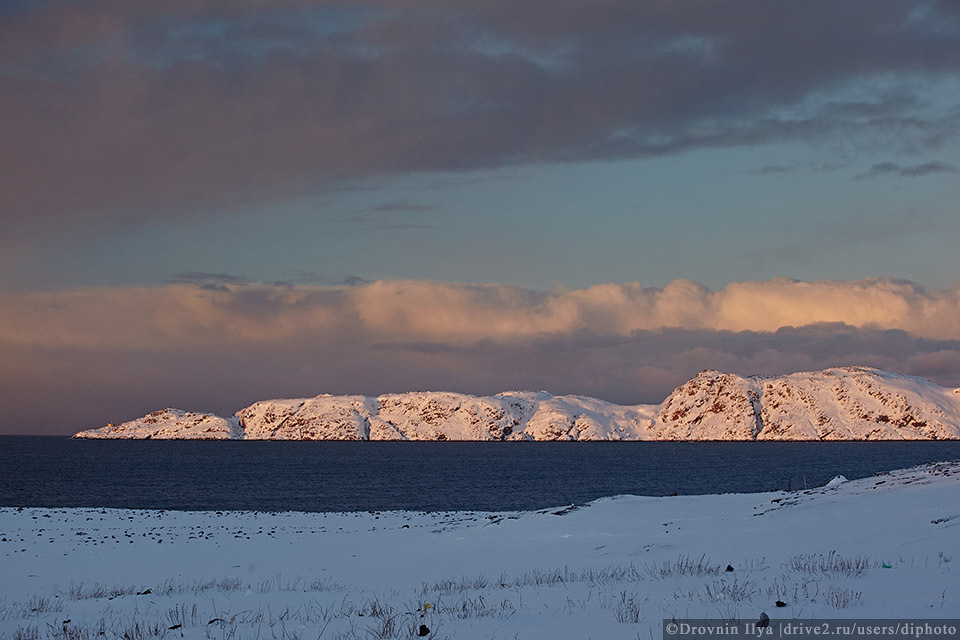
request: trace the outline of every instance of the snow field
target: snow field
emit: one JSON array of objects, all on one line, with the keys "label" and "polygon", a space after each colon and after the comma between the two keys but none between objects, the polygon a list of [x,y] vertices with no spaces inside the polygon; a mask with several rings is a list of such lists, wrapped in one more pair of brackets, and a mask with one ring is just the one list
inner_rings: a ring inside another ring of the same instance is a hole
[{"label": "snow field", "polygon": [[0,638],[303,638],[415,638],[425,624],[428,638],[659,638],[662,618],[714,618],[755,620],[763,610],[772,618],[960,618],[960,462],[932,464],[808,491],[653,498],[621,495],[578,506],[527,512],[393,512],[327,513],[189,512],[89,509],[0,509]]}]

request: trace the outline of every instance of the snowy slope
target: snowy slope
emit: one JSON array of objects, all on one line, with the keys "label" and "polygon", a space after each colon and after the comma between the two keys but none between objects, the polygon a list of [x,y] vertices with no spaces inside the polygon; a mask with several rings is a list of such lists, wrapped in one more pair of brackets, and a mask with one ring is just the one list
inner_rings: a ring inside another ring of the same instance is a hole
[{"label": "snowy slope", "polygon": [[865,368],[845,368],[813,373],[798,373],[763,382],[763,428],[758,437],[762,439],[782,439],[784,435],[796,439],[849,440],[900,439],[960,439],[960,393],[937,386],[924,379]]},{"label": "snowy slope", "polygon": [[162,438],[214,438],[340,440],[851,440],[960,439],[960,393],[919,378],[862,367],[850,367],[772,377],[748,377],[705,370],[677,389],[660,405],[623,406],[584,396],[553,396],[545,392],[512,391],[483,397],[444,392],[413,392],[375,397],[321,395],[311,398],[270,400],[254,403],[228,420],[207,414],[191,414],[169,409],[124,424],[81,432],[74,437]]},{"label": "snowy slope", "polygon": [[416,393],[383,395],[379,397],[380,411],[376,418],[411,440],[626,440],[647,439],[655,407],[645,405],[625,407],[595,399],[577,396],[553,396],[544,392],[507,392],[488,397],[479,397],[450,393]]},{"label": "snowy slope", "polygon": [[413,440],[602,440],[643,439],[647,434],[655,407],[624,407],[594,399],[572,396],[554,397],[547,393],[509,392],[487,397],[441,392],[416,392],[401,394],[387,394],[377,397],[323,395],[307,399],[262,401],[241,410],[236,414],[246,439]]},{"label": "snowy slope", "polygon": [[73,437],[96,439],[101,438],[130,439],[238,439],[244,436],[236,419],[225,419],[211,414],[190,412],[170,408],[153,412],[141,418],[117,425],[109,424],[101,428],[84,431]]},{"label": "snowy slope", "polygon": [[960,439],[960,392],[944,388],[927,380],[864,367],[845,367],[773,377],[744,377],[707,370],[675,390],[662,405],[657,414],[656,434],[658,439],[693,440],[856,440]]},{"label": "snowy slope", "polygon": [[955,619],[960,608],[960,462],[931,464],[854,481],[835,481],[811,491],[668,497],[617,496],[573,507],[526,512],[457,512],[295,513],[146,511],[106,509],[0,509],[0,638],[246,638],[324,638],[401,640],[417,636],[420,623],[428,626],[428,639],[661,638],[663,619],[708,618],[753,622],[766,612],[773,626],[784,620],[867,619]]},{"label": "snowy slope", "polygon": [[276,400],[258,402],[235,413],[246,439],[321,440],[364,440],[369,438],[370,425],[369,418],[374,412],[375,400],[362,396],[335,396],[324,395],[306,399]]}]

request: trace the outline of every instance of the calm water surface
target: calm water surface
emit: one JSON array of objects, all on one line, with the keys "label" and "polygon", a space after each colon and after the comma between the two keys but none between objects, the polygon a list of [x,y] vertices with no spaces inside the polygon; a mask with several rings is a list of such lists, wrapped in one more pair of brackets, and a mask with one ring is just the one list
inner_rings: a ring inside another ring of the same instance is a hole
[{"label": "calm water surface", "polygon": [[424,510],[492,510],[535,509],[582,502],[617,494],[653,495],[751,492],[819,486],[840,473],[850,479],[927,462],[960,459],[960,442],[719,442],[699,443],[653,442],[522,443],[165,441],[76,440],[60,437],[4,436],[0,438],[0,506],[83,506],[202,510],[256,510],[351,511],[401,509]]}]

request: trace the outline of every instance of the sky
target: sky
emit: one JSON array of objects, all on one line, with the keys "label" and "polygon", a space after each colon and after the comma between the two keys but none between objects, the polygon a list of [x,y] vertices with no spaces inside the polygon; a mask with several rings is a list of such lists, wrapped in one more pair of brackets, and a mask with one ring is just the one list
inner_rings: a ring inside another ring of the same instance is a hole
[{"label": "sky", "polygon": [[121,0],[10,0],[0,10],[0,434],[67,434],[169,407],[229,414],[257,400],[334,393],[376,394],[424,389],[486,394],[517,388],[589,395],[624,404],[655,403],[703,368],[763,376],[842,365],[873,365],[960,388],[960,6],[953,2],[884,0],[790,3],[742,0],[548,2],[544,0],[257,0],[132,3]]}]

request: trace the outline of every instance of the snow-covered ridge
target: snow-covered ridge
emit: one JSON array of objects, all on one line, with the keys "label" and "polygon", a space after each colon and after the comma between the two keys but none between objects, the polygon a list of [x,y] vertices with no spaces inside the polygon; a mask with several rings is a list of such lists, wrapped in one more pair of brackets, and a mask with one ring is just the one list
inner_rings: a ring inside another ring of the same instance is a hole
[{"label": "snow-covered ridge", "polygon": [[925,379],[863,367],[845,367],[773,377],[745,377],[706,370],[675,390],[657,411],[656,439],[670,440],[873,440],[960,439],[960,390],[943,388]]},{"label": "snow-covered ridge", "polygon": [[73,437],[86,438],[308,440],[650,440],[656,405],[642,405],[627,407],[581,396],[553,396],[544,392],[508,392],[484,397],[442,392],[413,392],[375,397],[318,395],[312,398],[270,400],[258,402],[239,411],[231,418],[166,409],[129,422],[80,432]]},{"label": "snow-covered ridge", "polygon": [[584,396],[554,396],[545,392],[512,391],[483,397],[443,392],[414,392],[373,397],[320,395],[310,398],[260,401],[239,411],[231,418],[166,409],[129,422],[79,432],[76,438],[312,440],[579,440],[857,440],[960,439],[960,390],[944,388],[924,379],[863,367],[847,367],[769,377],[747,377],[706,370],[678,388],[660,405],[623,406]]}]

